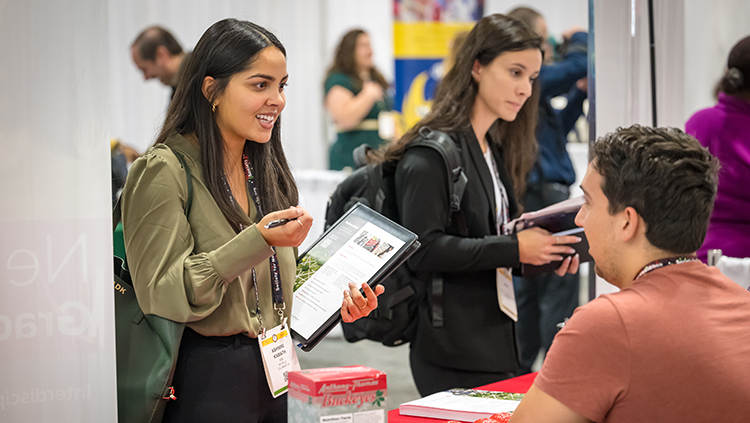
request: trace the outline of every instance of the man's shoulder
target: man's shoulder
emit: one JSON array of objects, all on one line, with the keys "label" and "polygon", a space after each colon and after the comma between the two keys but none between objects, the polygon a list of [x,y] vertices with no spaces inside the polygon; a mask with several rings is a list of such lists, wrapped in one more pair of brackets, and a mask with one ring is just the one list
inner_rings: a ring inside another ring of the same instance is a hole
[{"label": "man's shoulder", "polygon": [[563,331],[576,333],[578,339],[590,339],[594,340],[599,339],[603,335],[621,331],[624,329],[623,320],[618,306],[618,302],[612,300],[617,294],[604,294],[587,303],[577,308],[569,320],[564,326]]}]

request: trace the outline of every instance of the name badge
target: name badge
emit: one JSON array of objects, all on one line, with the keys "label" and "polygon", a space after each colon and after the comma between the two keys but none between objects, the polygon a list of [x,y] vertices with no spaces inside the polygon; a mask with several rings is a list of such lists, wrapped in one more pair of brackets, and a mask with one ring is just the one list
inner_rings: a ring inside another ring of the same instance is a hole
[{"label": "name badge", "polygon": [[518,321],[518,315],[512,276],[511,270],[506,268],[496,268],[496,278],[498,298],[500,309],[509,317],[516,322]]},{"label": "name badge", "polygon": [[269,386],[270,391],[274,398],[286,393],[288,388],[288,374],[290,371],[301,370],[285,318],[280,325],[269,330],[265,331],[265,335],[258,336],[265,373]]}]

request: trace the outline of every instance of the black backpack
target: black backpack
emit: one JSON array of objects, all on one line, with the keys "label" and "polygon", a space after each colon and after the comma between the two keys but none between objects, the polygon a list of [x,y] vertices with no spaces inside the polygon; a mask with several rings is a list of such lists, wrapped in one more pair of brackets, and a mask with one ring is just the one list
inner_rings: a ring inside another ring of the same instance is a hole
[{"label": "black backpack", "polygon": [[[385,293],[378,297],[378,308],[368,316],[351,323],[342,323],[345,338],[350,342],[368,339],[379,342],[387,346],[396,346],[413,340],[418,318],[418,304],[426,296],[427,288],[424,277],[418,277],[405,266],[400,266],[382,282],[386,289]],[[358,202],[362,203],[397,223],[400,223],[395,196],[395,173],[397,162],[388,162],[368,164],[358,168],[340,184],[331,196],[328,203],[325,220],[326,230],[341,217],[346,211]],[[463,216],[459,214],[461,200],[468,180],[462,165],[460,149],[446,133],[422,127],[419,132],[420,136],[408,144],[407,149],[418,147],[429,147],[439,152],[443,158],[450,183],[446,188],[449,192],[451,215],[462,220]],[[432,324],[437,327],[442,327],[442,309],[441,304],[442,280],[440,275],[432,275]],[[355,160],[360,164],[365,162],[366,151],[364,146],[355,150]]]}]

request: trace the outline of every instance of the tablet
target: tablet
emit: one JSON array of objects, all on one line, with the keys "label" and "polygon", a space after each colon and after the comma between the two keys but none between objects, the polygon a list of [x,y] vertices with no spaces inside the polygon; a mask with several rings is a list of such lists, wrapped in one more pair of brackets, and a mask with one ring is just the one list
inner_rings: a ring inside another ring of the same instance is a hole
[{"label": "tablet", "polygon": [[294,297],[290,325],[293,337],[304,351],[310,350],[339,322],[343,293],[351,282],[358,286],[365,282],[373,286],[386,277],[418,248],[419,243],[415,234],[358,202],[334,224],[305,252],[298,258],[294,290]]}]

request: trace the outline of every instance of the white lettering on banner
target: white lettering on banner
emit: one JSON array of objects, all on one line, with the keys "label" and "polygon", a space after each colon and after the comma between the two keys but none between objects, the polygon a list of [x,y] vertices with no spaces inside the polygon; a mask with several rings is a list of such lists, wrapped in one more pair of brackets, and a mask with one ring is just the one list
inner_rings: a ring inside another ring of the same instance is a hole
[{"label": "white lettering on banner", "polygon": [[52,284],[57,277],[64,266],[70,259],[72,257],[76,247],[81,246],[81,258],[82,282],[88,282],[88,272],[86,242],[86,234],[81,234],[75,244],[71,248],[61,262],[57,269],[52,273],[52,239],[51,235],[47,235],[47,248],[48,270],[48,283]]},{"label": "white lettering on banner", "polygon": [[83,303],[76,301],[67,301],[60,305],[59,309],[64,312],[72,308],[78,309],[80,313],[81,319],[80,323],[77,327],[69,325],[75,321],[72,316],[62,316],[58,318],[58,330],[63,334],[71,336],[75,336],[83,334],[89,326],[90,320],[90,311]]},{"label": "white lettering on banner", "polygon": [[0,315],[0,342],[8,340],[14,334],[16,339],[29,338],[44,336],[51,337],[54,333],[54,326],[53,321],[57,321],[57,331],[63,335],[76,336],[84,334],[91,324],[91,312],[86,305],[78,301],[66,301],[59,306],[56,313],[49,311],[36,314],[28,312],[20,313],[13,319],[6,315]]},{"label": "white lettering on banner", "polygon": [[23,392],[16,392],[6,391],[0,394],[0,412],[5,411],[8,407],[38,403],[57,401],[66,401],[91,400],[91,387],[88,383],[85,387],[78,387],[68,386],[67,388],[49,389],[42,389],[35,387]]},{"label": "white lettering on banner", "polygon": [[0,331],[0,341],[3,341],[9,338],[12,332],[12,324],[10,319],[8,316],[0,315],[0,324],[4,325],[4,329]]},{"label": "white lettering on banner", "polygon": [[[28,338],[26,339],[32,338],[36,336],[38,331],[37,326],[33,320],[36,316],[31,313],[20,313],[16,318],[16,338]],[[24,320],[28,320],[25,323]]]},{"label": "white lettering on banner", "polygon": [[[8,270],[18,270],[33,269],[33,275],[25,281],[17,281],[11,278],[9,279],[10,283],[19,286],[25,286],[29,285],[35,281],[39,273],[39,262],[37,256],[32,251],[24,249],[20,249],[13,252],[8,258],[6,268]],[[30,257],[33,264],[24,264],[16,263],[14,260],[18,254],[25,254]]]},{"label": "white lettering on banner", "polygon": [[[28,286],[37,280],[40,270],[39,258],[35,252],[27,249],[19,249],[9,254],[6,264],[6,270],[15,272],[16,279],[12,276],[8,277],[8,281],[15,286],[23,287]],[[73,257],[75,252],[80,246],[81,268],[80,282],[84,283],[88,282],[87,234],[80,234],[74,244],[68,250],[55,269],[53,262],[53,249],[58,256],[62,251],[54,250],[53,247],[52,235],[47,235],[46,239],[47,255],[47,281],[50,285],[59,277],[61,272]],[[26,256],[31,260],[22,260]],[[27,274],[32,270],[31,275]]]}]

